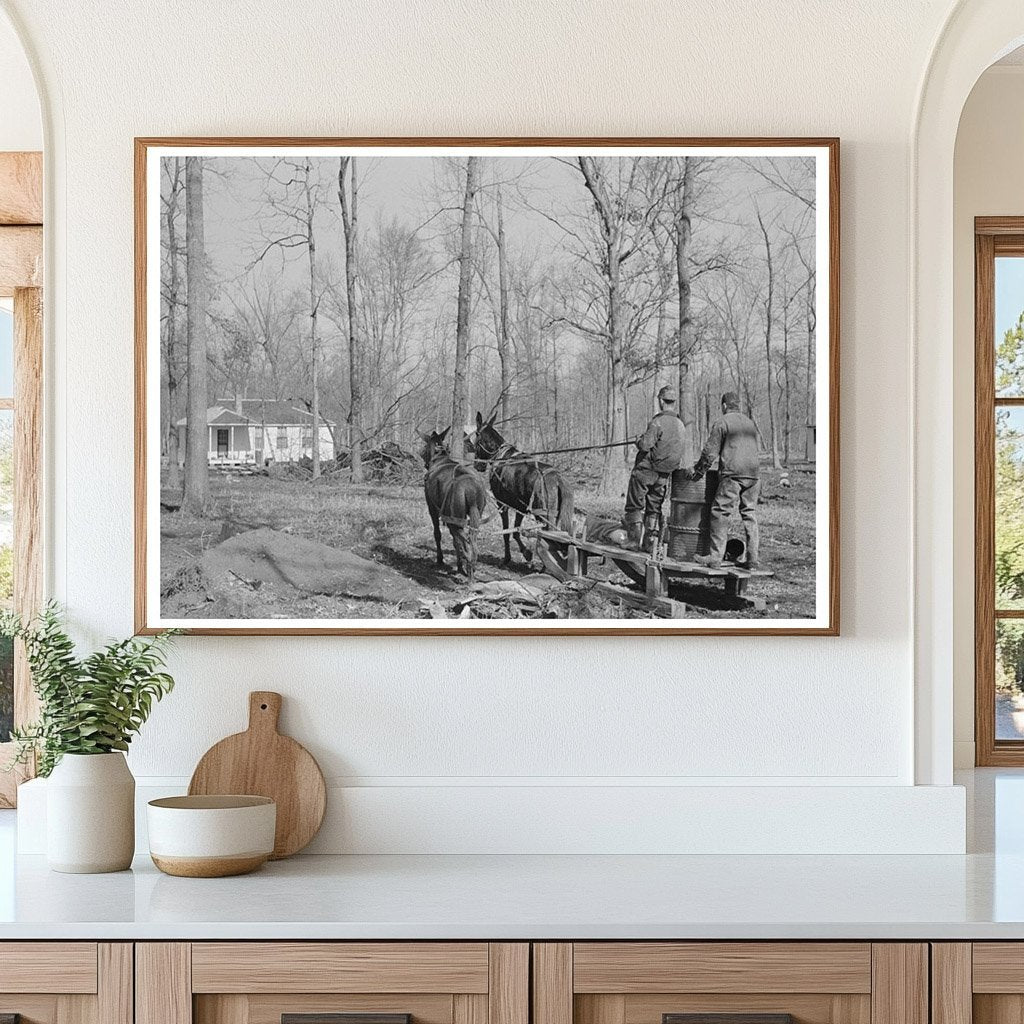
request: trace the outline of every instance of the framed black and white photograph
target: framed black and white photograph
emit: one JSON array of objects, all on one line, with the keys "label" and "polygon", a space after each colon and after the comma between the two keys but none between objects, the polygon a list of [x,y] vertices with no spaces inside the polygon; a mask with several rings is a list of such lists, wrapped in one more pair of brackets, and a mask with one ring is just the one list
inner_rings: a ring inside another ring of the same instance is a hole
[{"label": "framed black and white photograph", "polygon": [[143,633],[177,626],[197,633],[838,634],[838,141],[834,139],[147,139],[136,139],[136,628]]}]

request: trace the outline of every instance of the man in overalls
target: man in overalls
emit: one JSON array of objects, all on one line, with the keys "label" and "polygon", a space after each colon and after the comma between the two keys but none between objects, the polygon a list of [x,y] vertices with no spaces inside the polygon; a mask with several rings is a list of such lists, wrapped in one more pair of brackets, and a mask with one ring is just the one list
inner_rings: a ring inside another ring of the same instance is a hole
[{"label": "man in overalls", "polygon": [[726,392],[722,399],[722,415],[712,424],[708,440],[691,474],[691,479],[698,479],[711,468],[718,471],[718,484],[710,515],[710,553],[706,556],[697,555],[694,561],[712,567],[720,567],[728,538],[729,520],[738,508],[746,536],[746,555],[743,567],[754,569],[759,565],[759,529],[756,512],[760,492],[758,443],[756,426],[750,418],[739,411],[739,396],[734,392]]},{"label": "man in overalls", "polygon": [[672,472],[680,466],[685,453],[684,447],[685,429],[677,410],[678,395],[674,388],[666,386],[660,389],[657,395],[659,410],[637,442],[638,452],[628,483],[623,521],[628,533],[628,547],[649,552],[653,550],[662,528],[662,509]]}]

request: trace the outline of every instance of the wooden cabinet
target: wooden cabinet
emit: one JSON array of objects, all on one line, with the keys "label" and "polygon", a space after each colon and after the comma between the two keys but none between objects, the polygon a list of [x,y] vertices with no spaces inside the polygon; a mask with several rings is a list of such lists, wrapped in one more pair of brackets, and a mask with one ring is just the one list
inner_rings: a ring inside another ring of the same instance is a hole
[{"label": "wooden cabinet", "polygon": [[787,1014],[794,1024],[928,1024],[929,950],[924,943],[646,942],[604,943],[540,943],[533,946],[533,1024],[712,1024],[705,1015],[735,1015],[715,1018],[716,1024],[787,1024]]},{"label": "wooden cabinet", "polygon": [[0,942],[0,1016],[20,1019],[21,1024],[132,1024],[132,943],[59,942]]},{"label": "wooden cabinet", "polygon": [[19,1014],[22,1024],[1024,1024],[1024,943],[718,942],[253,942],[24,942],[0,943],[0,1016]]},{"label": "wooden cabinet", "polygon": [[525,943],[447,942],[346,943],[268,942],[216,942],[208,943],[140,943],[136,948],[136,1024],[280,1024],[286,1016],[288,1024],[402,1024],[408,1014],[411,1024],[529,1024],[529,946]]}]

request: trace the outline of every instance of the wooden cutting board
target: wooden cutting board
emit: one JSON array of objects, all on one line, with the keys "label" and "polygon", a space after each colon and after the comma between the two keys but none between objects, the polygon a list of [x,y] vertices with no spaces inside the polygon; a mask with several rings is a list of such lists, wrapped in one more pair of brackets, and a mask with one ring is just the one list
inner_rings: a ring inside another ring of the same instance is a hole
[{"label": "wooden cutting board", "polygon": [[249,724],[247,730],[227,737],[216,744],[201,758],[193,774],[188,791],[190,795],[235,794],[267,796],[275,800],[277,807],[275,846],[271,859],[279,859],[293,855],[307,846],[320,828],[326,809],[326,789],[322,772],[312,755],[295,740],[278,733],[278,722],[282,704],[281,694],[258,690],[249,694]]}]

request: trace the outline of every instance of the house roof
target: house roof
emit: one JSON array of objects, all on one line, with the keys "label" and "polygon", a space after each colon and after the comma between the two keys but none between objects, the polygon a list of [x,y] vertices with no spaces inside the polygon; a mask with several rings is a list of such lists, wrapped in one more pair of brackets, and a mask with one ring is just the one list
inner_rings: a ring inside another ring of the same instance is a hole
[{"label": "house roof", "polygon": [[[313,418],[311,413],[296,401],[283,400],[244,399],[239,403],[228,399],[207,408],[207,425],[213,426],[311,426]],[[321,415],[320,420],[322,426],[334,426],[334,422]],[[182,417],[175,424],[179,426],[186,426],[188,417]],[[241,413],[236,411],[236,403],[241,405]]]}]

